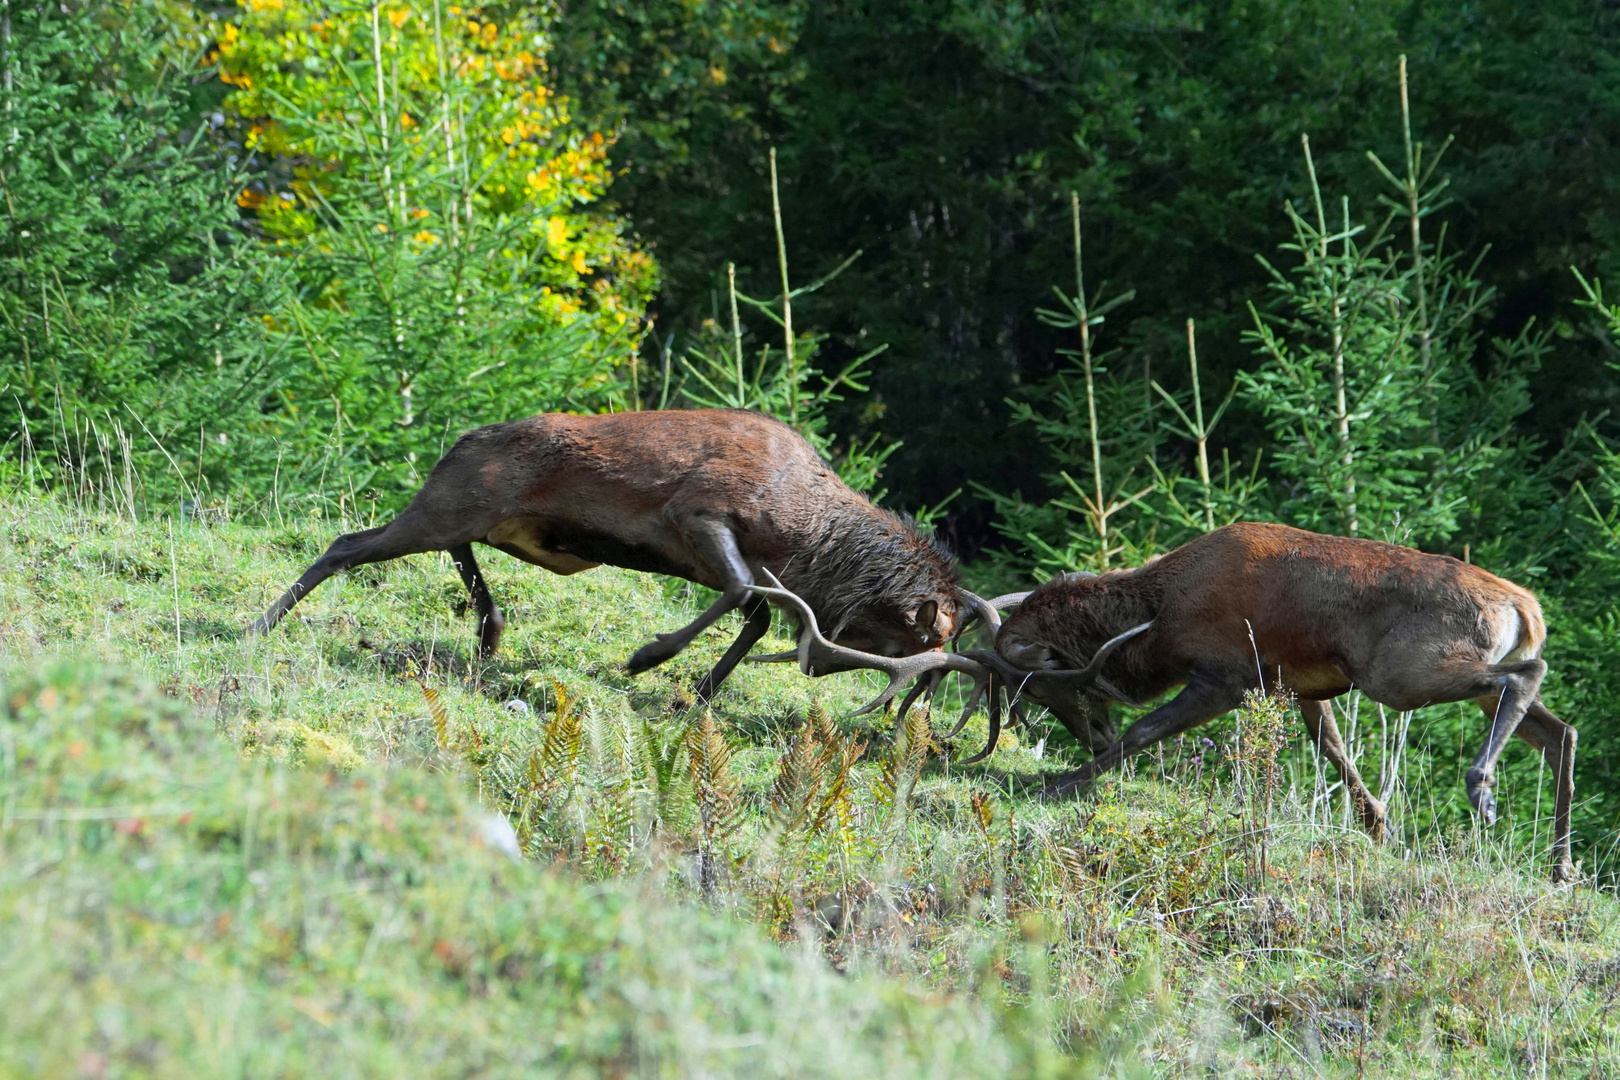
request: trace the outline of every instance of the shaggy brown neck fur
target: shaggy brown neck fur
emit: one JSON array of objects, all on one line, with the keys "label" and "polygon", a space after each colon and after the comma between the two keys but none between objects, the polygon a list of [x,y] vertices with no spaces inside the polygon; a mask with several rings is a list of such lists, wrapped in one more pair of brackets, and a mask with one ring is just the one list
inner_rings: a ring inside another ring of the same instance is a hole
[{"label": "shaggy brown neck fur", "polygon": [[799,558],[782,570],[783,583],[806,600],[816,613],[824,633],[831,638],[858,618],[891,617],[911,612],[932,598],[947,612],[960,607],[954,558],[937,540],[923,535],[909,519],[881,510],[830,515],[808,559]]}]

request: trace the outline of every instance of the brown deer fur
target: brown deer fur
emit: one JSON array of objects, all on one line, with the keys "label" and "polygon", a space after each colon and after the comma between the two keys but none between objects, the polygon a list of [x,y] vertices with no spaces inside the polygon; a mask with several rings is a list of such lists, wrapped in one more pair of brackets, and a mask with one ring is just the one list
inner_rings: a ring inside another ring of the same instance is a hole
[{"label": "brown deer fur", "polygon": [[831,637],[853,648],[896,657],[941,646],[966,615],[951,556],[903,518],[880,509],[843,483],[807,442],[784,423],[741,410],[693,410],[586,416],[550,414],[480,428],[462,436],[436,466],[406,510],[384,526],[342,536],[252,627],[257,633],[269,630],[310,590],[337,571],[420,552],[446,550],[457,564],[478,611],[482,655],[496,651],[504,624],[471,550],[477,541],[562,575],[603,564],[676,576],[720,590],[723,595],[692,624],[641,647],[626,665],[633,674],[671,658],[725,613],[741,607],[747,617],[739,638],[697,689],[707,699],[770,625],[767,601],[746,591],[762,567],[807,601]]},{"label": "brown deer fur", "polygon": [[1278,525],[1239,522],[1216,530],[1136,569],[1056,580],[1035,590],[999,630],[997,651],[1021,670],[1079,667],[1108,637],[1151,619],[1152,628],[1122,645],[1103,667],[1104,677],[1123,696],[1149,702],[1177,685],[1183,688],[1103,748],[1095,746],[1098,731],[1113,735],[1102,690],[1031,678],[1024,694],[1052,709],[1071,731],[1098,751],[1093,761],[1054,782],[1059,790],[1077,789],[1125,758],[1235,708],[1249,689],[1281,687],[1297,696],[1311,740],[1333,762],[1372,834],[1383,835],[1386,809],[1368,792],[1344,747],[1328,700],[1355,688],[1376,702],[1400,710],[1462,700],[1476,701],[1490,722],[1490,734],[1466,775],[1470,800],[1488,822],[1494,820],[1494,769],[1508,739],[1516,733],[1543,754],[1557,779],[1554,877],[1570,878],[1569,827],[1576,731],[1545,708],[1537,693],[1547,667],[1540,657],[1546,633],[1538,602],[1530,592],[1471,564],[1386,543],[1321,535]]}]

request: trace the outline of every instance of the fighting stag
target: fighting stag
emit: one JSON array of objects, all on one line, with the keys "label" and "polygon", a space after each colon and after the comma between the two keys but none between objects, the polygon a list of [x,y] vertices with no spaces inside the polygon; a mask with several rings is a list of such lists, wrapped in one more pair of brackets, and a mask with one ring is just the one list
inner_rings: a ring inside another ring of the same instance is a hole
[{"label": "fighting stag", "polygon": [[630,657],[625,669],[637,674],[672,658],[729,611],[741,608],[745,622],[737,638],[695,690],[706,701],[770,626],[769,597],[749,591],[760,574],[804,599],[801,613],[817,621],[842,651],[804,664],[808,675],[888,664],[898,657],[938,650],[979,613],[994,627],[1000,620],[984,601],[958,586],[952,557],[905,519],[878,508],[842,482],[805,439],[777,420],[742,410],[691,410],[585,416],[550,414],[483,427],[462,436],[438,463],[406,509],[386,525],[341,536],[250,628],[265,633],[325,578],[353,567],[428,551],[448,551],[468,589],[479,620],[479,652],[486,657],[497,651],[504,623],[472,551],[475,541],[564,576],[603,564],[681,577],[721,591],[721,596],[687,627],[657,636]]},{"label": "fighting stag", "polygon": [[[1132,755],[1238,707],[1249,689],[1282,687],[1297,697],[1311,740],[1334,765],[1374,837],[1386,831],[1386,808],[1367,790],[1342,741],[1328,700],[1354,689],[1398,711],[1463,700],[1474,700],[1489,721],[1489,733],[1466,775],[1468,798],[1487,824],[1495,820],[1494,770],[1509,738],[1516,734],[1541,753],[1557,779],[1553,879],[1571,880],[1570,827],[1576,730],[1542,705],[1538,689],[1547,669],[1540,656],[1546,633],[1539,604],[1529,591],[1467,563],[1390,544],[1321,535],[1277,525],[1242,522],[1216,530],[1136,569],[1058,579],[1033,591],[999,629],[995,652],[968,653],[1022,695],[1044,705],[1097,754],[1090,763],[1053,781],[1052,790],[1076,790]],[[1183,689],[1116,737],[1108,719],[1109,701],[1149,702],[1177,685]]]}]

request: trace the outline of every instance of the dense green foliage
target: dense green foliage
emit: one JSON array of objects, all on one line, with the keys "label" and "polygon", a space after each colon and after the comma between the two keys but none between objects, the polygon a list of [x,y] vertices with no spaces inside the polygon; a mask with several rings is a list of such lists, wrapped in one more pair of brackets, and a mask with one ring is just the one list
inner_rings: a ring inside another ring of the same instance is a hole
[{"label": "dense green foliage", "polygon": [[618,217],[602,209],[608,138],[572,121],[569,103],[544,83],[547,20],[541,14],[449,13],[442,5],[246,4],[233,21],[209,22],[189,6],[84,0],[10,13],[5,54],[8,131],[0,157],[6,195],[0,421],[31,481],[101,487],[128,471],[146,473],[151,497],[193,503],[269,496],[273,489],[311,498],[368,494],[397,505],[450,438],[470,425],[560,408],[595,410],[621,406],[633,391],[643,309],[658,272]]},{"label": "dense green foliage", "polygon": [[152,436],[194,451],[201,437],[213,440],[255,414],[272,362],[260,347],[258,316],[268,284],[235,226],[235,167],[221,164],[217,142],[219,93],[191,81],[195,48],[160,11],[150,7],[19,5],[7,11],[5,126],[0,148],[5,213],[0,221],[0,419],[10,449],[3,468],[12,475],[20,463],[51,482],[73,487],[126,466],[125,449],[141,471],[160,475],[168,467]]},{"label": "dense green foliage", "polygon": [[[1555,449],[1582,414],[1604,411],[1618,381],[1599,361],[1610,352],[1574,307],[1571,262],[1611,277],[1615,11],[1572,0],[1537,6],[1290,3],[1029,5],[953,0],[757,3],[568,5],[558,32],[581,45],[558,59],[562,83],[625,125],[615,194],[657,248],[667,273],[660,319],[687,328],[712,315],[725,260],[735,260],[754,292],[773,270],[765,148],[779,147],[790,248],[801,265],[817,271],[862,248],[865,257],[821,298],[814,316],[853,354],[875,339],[892,346],[876,382],[886,430],[906,440],[888,475],[913,501],[935,500],[968,478],[1005,490],[1029,484],[1025,435],[1005,431],[1009,390],[1052,375],[1061,338],[1033,318],[1054,285],[1071,282],[1067,193],[1081,196],[1092,276],[1136,291],[1136,302],[1110,319],[1122,351],[1112,367],[1184,390],[1183,323],[1197,319],[1208,384],[1223,393],[1237,369],[1254,367],[1247,302],[1264,302],[1268,276],[1258,262],[1293,232],[1278,212],[1285,200],[1312,218],[1299,138],[1310,135],[1325,190],[1350,194],[1363,221],[1386,183],[1364,156],[1369,149],[1403,173],[1396,57],[1410,56],[1414,130],[1433,147],[1454,134],[1440,177],[1450,178],[1447,250],[1484,255],[1478,277],[1499,294],[1482,316],[1486,337],[1516,338],[1530,316],[1559,333],[1532,384],[1535,406],[1519,422]],[[1265,445],[1262,417],[1246,409],[1230,420],[1220,440],[1243,462]],[[987,536],[982,513],[964,507],[958,527],[975,545]],[[720,84],[696,76],[729,60],[736,70]],[[845,419],[852,432],[876,410],[864,402]]]}]

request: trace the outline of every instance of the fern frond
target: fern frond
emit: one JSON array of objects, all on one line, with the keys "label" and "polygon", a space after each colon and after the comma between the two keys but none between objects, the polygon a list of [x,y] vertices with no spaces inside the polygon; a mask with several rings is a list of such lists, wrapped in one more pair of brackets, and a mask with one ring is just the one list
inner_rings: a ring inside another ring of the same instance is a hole
[{"label": "fern frond", "polygon": [[429,686],[425,682],[417,681],[427,701],[434,728],[437,746],[441,750],[449,750],[450,720],[448,712],[436,690]]},{"label": "fern frond", "polygon": [[738,831],[744,821],[745,813],[735,778],[730,772],[731,748],[719,730],[711,713],[706,711],[688,730],[685,745],[704,848],[707,852],[721,845]]},{"label": "fern frond", "polygon": [[889,812],[891,819],[902,807],[929,756],[937,749],[930,719],[926,712],[919,710],[909,714],[884,760],[881,773],[874,785],[874,796],[879,808]]},{"label": "fern frond", "polygon": [[783,835],[796,834],[807,823],[829,763],[813,722],[807,720],[795,734],[781,760],[778,774],[769,797],[772,822]]},{"label": "fern frond", "polygon": [[582,711],[571,702],[562,684],[554,684],[555,706],[551,720],[546,724],[539,748],[530,757],[527,768],[530,790],[535,797],[543,800],[572,783],[583,750],[584,730]]},{"label": "fern frond", "polygon": [[992,797],[987,793],[979,790],[975,790],[970,793],[970,801],[974,816],[974,820],[984,836],[988,837],[994,814],[994,803]]}]

